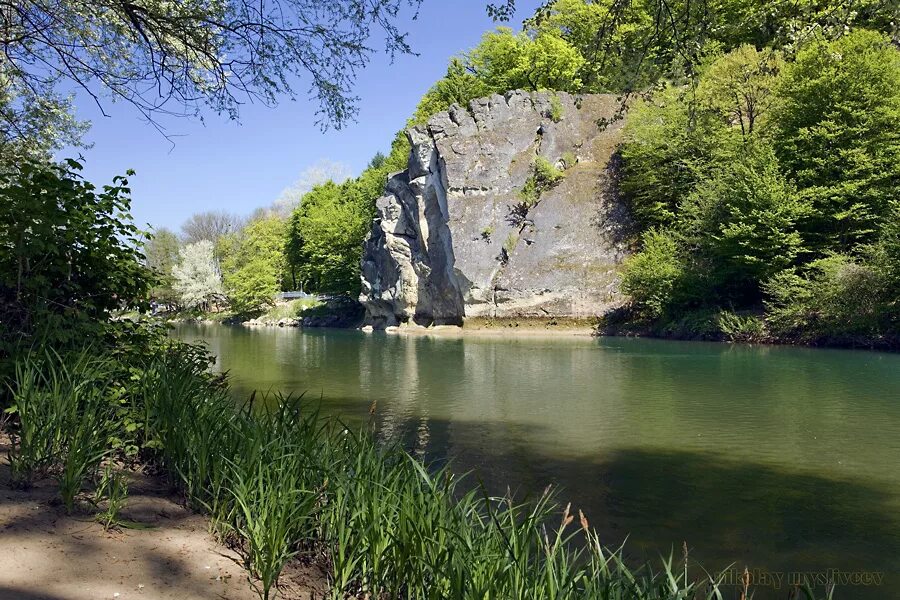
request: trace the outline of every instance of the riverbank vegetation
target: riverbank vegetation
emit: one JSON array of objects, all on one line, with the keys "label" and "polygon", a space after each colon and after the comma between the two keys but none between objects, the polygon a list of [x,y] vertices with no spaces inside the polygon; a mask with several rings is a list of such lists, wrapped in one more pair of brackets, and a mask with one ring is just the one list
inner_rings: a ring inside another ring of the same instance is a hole
[{"label": "riverbank vegetation", "polygon": [[626,125],[622,189],[643,229],[640,252],[626,263],[623,285],[634,301],[631,318],[648,325],[657,333],[763,341],[896,346],[900,337],[900,287],[896,275],[900,261],[897,243],[900,187],[900,52],[884,34],[858,29],[831,41],[816,35],[788,59],[782,50],[744,46],[710,60],[692,87],[668,86],[633,108]]}]

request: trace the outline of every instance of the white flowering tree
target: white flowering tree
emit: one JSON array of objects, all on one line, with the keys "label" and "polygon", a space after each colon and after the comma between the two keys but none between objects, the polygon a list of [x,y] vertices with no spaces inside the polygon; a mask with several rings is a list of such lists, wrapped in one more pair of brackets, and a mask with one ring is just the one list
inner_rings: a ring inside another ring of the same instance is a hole
[{"label": "white flowering tree", "polygon": [[179,296],[183,305],[188,308],[207,308],[211,302],[216,302],[225,297],[221,277],[214,254],[214,247],[212,241],[202,240],[194,243],[185,245],[180,251],[179,262],[172,270],[173,280],[173,288]]}]

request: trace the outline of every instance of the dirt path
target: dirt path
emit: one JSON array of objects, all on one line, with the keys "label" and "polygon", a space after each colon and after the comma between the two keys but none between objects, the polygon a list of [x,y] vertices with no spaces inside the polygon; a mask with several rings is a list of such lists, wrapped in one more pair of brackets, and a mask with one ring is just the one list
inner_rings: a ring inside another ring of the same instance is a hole
[{"label": "dirt path", "polygon": [[[9,472],[4,445],[0,439],[0,600],[65,600],[130,599],[177,600],[253,600],[259,598],[249,582],[238,555],[217,543],[208,532],[206,519],[177,504],[156,480],[140,474],[134,474],[123,518],[152,526],[146,529],[125,529],[107,532],[87,514],[68,516],[55,502],[55,485],[51,482],[41,483],[26,492],[9,488]],[[324,596],[322,577],[309,568],[293,565],[282,576],[279,598],[310,600]]]}]

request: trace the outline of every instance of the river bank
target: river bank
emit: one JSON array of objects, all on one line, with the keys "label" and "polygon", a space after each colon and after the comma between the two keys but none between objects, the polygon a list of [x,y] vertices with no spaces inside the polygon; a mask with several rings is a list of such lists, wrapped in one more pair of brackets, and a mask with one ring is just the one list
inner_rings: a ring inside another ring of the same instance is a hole
[{"label": "river bank", "polygon": [[[220,544],[210,533],[209,519],[186,508],[182,497],[171,490],[162,479],[134,469],[127,470],[129,495],[119,517],[127,524],[107,529],[94,518],[99,509],[83,497],[75,513],[67,515],[58,501],[56,484],[49,480],[38,481],[27,490],[12,488],[8,461],[9,437],[0,433],[0,579],[0,600],[78,600],[150,598],[157,600],[258,600],[259,596],[250,583],[240,555],[233,549]],[[315,568],[293,560],[280,577],[281,598],[304,600],[323,597],[327,588],[322,573]]]}]

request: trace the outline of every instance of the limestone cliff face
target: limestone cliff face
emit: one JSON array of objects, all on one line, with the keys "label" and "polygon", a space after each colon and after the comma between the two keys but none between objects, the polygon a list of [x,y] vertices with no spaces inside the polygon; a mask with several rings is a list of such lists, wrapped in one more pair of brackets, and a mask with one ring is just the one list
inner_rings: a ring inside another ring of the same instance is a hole
[{"label": "limestone cliff face", "polygon": [[[600,128],[597,121],[612,120],[619,106],[615,97],[606,95],[573,96],[566,94],[515,92],[472,101],[469,110],[456,106],[431,118],[426,126],[407,131],[412,147],[408,169],[391,177],[377,205],[377,214],[363,248],[361,301],[366,309],[366,322],[379,328],[413,320],[421,324],[461,324],[465,317],[589,317],[603,314],[619,302],[617,270],[626,252],[622,234],[628,220],[614,193],[614,152],[621,135],[621,120]],[[522,190],[533,175],[537,156],[565,170],[565,177],[534,200],[523,202]]]}]

